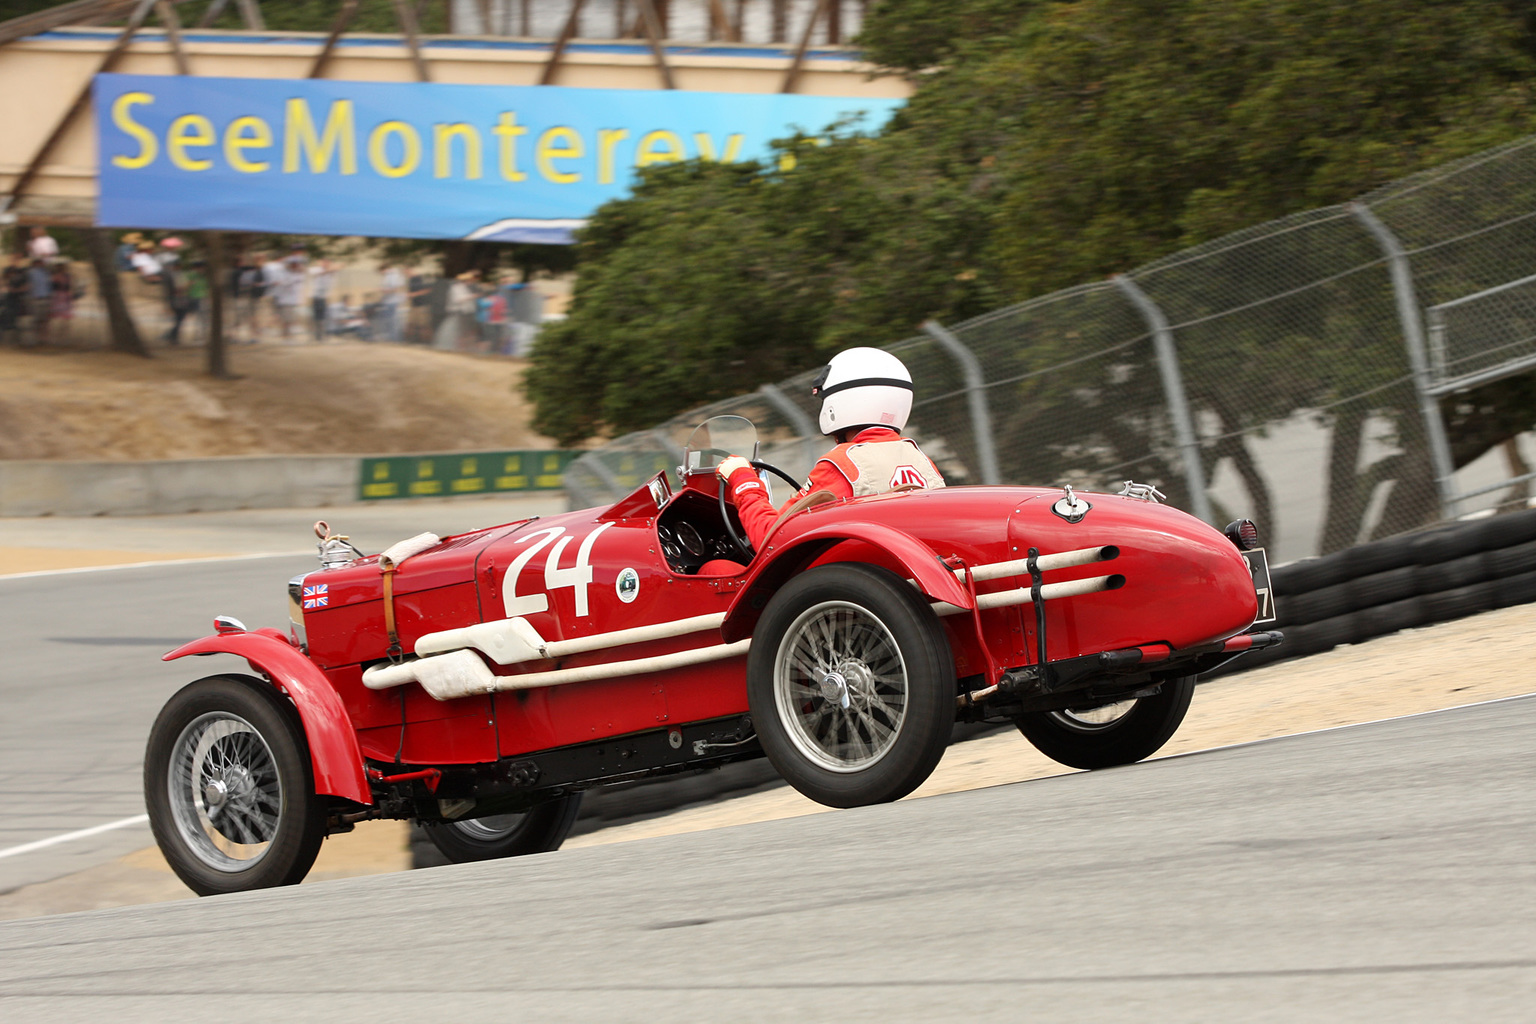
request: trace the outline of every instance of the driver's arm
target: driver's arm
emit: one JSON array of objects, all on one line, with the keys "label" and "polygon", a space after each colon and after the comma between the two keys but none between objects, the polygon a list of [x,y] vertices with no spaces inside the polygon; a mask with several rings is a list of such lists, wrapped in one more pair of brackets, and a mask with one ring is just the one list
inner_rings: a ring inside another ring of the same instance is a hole
[{"label": "driver's arm", "polygon": [[[721,463],[718,471],[725,478],[729,496],[735,503],[744,527],[754,548],[758,548],[779,513],[772,505],[766,487],[746,459],[735,455]],[[840,498],[852,497],[852,485],[834,463],[821,459],[814,466],[805,486],[786,502],[786,506],[811,492],[825,490]]]},{"label": "driver's arm", "polygon": [[735,504],[747,536],[754,548],[759,547],[777,515],[777,511],[771,503],[767,488],[747,460],[738,456],[732,456],[721,463],[717,470],[724,480],[728,495]]}]

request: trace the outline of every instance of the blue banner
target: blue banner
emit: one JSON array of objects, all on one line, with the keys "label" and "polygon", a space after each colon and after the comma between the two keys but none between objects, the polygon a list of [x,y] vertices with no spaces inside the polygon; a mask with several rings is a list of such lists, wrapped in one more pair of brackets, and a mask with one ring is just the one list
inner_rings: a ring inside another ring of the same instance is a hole
[{"label": "blue banner", "polygon": [[801,130],[814,135],[839,119],[863,113],[862,129],[876,130],[902,101],[891,99],[540,87],[213,78],[103,74],[93,83],[100,156],[98,223],[104,226],[518,241],[565,242],[597,205],[628,193],[638,167],[687,159],[735,161],[770,157],[769,142]]}]

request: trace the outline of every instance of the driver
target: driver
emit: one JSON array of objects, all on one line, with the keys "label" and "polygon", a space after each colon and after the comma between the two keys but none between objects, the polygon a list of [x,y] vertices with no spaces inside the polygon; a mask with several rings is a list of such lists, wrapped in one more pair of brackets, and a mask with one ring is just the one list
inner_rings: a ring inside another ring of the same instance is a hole
[{"label": "driver", "polygon": [[[814,382],[811,395],[822,397],[819,429],[838,443],[815,464],[804,487],[783,507],[787,509],[803,498],[818,491],[829,491],[834,498],[858,497],[900,490],[943,487],[945,482],[936,467],[911,439],[900,436],[909,416],[913,398],[912,377],[900,359],[880,349],[860,347],[837,353]],[[716,468],[725,481],[753,547],[760,547],[779,512],[772,506],[767,489],[746,458],[731,455]]]}]

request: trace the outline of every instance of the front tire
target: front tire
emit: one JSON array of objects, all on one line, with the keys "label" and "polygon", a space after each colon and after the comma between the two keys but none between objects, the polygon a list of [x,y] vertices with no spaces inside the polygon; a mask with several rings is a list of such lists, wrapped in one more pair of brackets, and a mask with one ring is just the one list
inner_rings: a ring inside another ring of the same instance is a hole
[{"label": "front tire", "polygon": [[1071,767],[1090,770],[1132,763],[1146,758],[1162,747],[1172,736],[1187,713],[1196,680],[1191,676],[1164,682],[1158,693],[1137,699],[1055,711],[1026,713],[1015,719],[1019,729],[1034,746],[1051,759]]},{"label": "front tire", "polygon": [[299,883],[313,864],[326,833],[326,807],[315,795],[310,755],[296,708],[271,686],[244,676],[210,676],[187,685],[168,701],[151,729],[144,769],[145,797],[153,834],[170,867],[194,892],[205,896]]},{"label": "front tire", "polygon": [[776,770],[799,792],[829,807],[852,807],[897,800],[925,781],[943,755],[954,723],[956,685],[952,657],[944,631],[922,594],[893,573],[861,563],[831,563],[798,575],[771,599],[756,629],[748,660],[748,698],[763,749]]},{"label": "front tire", "polygon": [[576,822],[580,807],[582,794],[578,792],[542,803],[524,812],[457,821],[423,823],[422,827],[429,839],[446,858],[455,863],[489,860],[554,851],[560,847]]}]

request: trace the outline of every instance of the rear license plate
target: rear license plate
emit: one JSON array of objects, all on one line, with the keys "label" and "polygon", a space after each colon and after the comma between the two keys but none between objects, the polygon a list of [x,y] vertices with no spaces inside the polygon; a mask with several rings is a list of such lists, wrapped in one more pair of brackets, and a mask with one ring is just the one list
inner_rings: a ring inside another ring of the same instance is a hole
[{"label": "rear license plate", "polygon": [[1276,621],[1277,616],[1272,586],[1265,549],[1260,548],[1240,552],[1249,570],[1258,600],[1258,613],[1254,625]]}]

